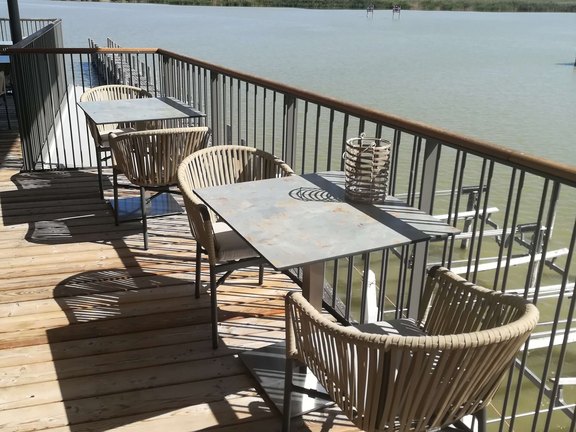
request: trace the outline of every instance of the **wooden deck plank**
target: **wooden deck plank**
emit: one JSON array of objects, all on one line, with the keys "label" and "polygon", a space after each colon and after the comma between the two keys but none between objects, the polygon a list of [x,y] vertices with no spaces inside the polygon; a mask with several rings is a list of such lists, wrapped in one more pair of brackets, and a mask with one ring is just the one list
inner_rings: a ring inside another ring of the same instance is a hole
[{"label": "wooden deck plank", "polygon": [[110,430],[126,432],[141,432],[156,431],[183,432],[213,428],[220,431],[222,427],[230,426],[233,431],[251,430],[249,432],[260,431],[270,431],[279,430],[278,422],[275,414],[265,405],[260,397],[254,392],[245,391],[237,397],[230,397],[221,401],[199,404],[166,412],[150,413],[150,418],[143,419],[138,416],[120,418],[111,420],[94,422],[87,424],[80,424],[75,428],[64,427],[45,429],[50,432],[69,432],[73,430],[82,430],[101,431]]},{"label": "wooden deck plank", "polygon": [[[16,423],[29,423],[33,421],[54,426],[62,426],[69,424],[83,423],[134,415],[148,416],[150,412],[165,411],[203,403],[222,400],[227,396],[245,391],[253,391],[253,380],[248,376],[243,374],[224,378],[207,379],[202,381],[188,382],[183,378],[183,382],[175,385],[153,387],[145,390],[140,389],[112,394],[97,395],[92,397],[78,399],[68,398],[67,394],[68,388],[65,382],[61,382],[63,396],[66,400],[65,404],[58,402],[27,407],[4,410],[0,422],[0,429],[11,428]],[[40,411],[41,417],[37,417]]]}]

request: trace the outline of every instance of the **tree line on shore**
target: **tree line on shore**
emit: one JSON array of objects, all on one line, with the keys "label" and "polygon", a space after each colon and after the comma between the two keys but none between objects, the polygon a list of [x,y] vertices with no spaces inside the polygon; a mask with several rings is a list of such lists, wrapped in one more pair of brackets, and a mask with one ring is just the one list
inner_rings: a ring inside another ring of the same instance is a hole
[{"label": "tree line on shore", "polygon": [[393,5],[399,5],[402,9],[425,10],[465,11],[500,12],[576,12],[576,0],[448,0],[399,0],[395,1],[383,0],[247,0],[108,0],[114,2],[130,2],[153,3],[183,5],[226,6],[257,7],[291,7],[317,9],[366,9],[369,4],[373,4],[375,11],[384,10],[392,10]]}]

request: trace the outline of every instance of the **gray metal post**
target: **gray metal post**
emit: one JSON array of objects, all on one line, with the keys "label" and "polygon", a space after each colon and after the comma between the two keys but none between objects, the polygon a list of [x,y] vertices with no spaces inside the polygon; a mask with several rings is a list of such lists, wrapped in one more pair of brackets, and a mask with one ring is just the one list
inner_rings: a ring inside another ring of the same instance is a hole
[{"label": "gray metal post", "polygon": [[17,0],[9,0],[7,1],[9,15],[11,36],[12,43],[15,44],[22,40],[22,34],[21,30],[19,8]]},{"label": "gray metal post", "polygon": [[[425,157],[422,175],[421,189],[419,206],[420,210],[430,214],[433,209],[435,188],[438,171],[438,164],[440,153],[440,145],[436,142],[428,139],[425,148]],[[417,316],[420,305],[420,300],[426,274],[426,266],[428,251],[428,242],[422,242],[415,245],[414,250],[413,269],[411,282],[410,297],[408,315],[413,318]]]},{"label": "gray metal post", "polygon": [[210,125],[212,132],[212,145],[224,145],[225,141],[223,135],[224,131],[220,124],[220,94],[221,96],[219,73],[210,70],[210,105],[211,109],[210,116]]},{"label": "gray metal post", "polygon": [[284,144],[282,153],[282,157],[285,162],[292,167],[295,167],[296,157],[296,138],[297,116],[297,101],[295,96],[284,95],[284,110],[285,114],[284,125]]}]

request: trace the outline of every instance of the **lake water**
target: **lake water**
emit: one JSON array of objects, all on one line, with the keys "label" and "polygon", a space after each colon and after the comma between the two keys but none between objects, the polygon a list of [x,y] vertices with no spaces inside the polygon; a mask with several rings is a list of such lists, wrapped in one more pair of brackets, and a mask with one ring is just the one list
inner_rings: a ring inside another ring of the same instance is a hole
[{"label": "lake water", "polygon": [[[89,36],[104,46],[107,36],[126,47],[161,47],[197,58],[377,109],[576,166],[576,69],[573,65],[576,57],[576,14],[445,12],[403,11],[399,20],[388,10],[376,10],[371,19],[363,10],[316,10],[273,8],[235,8],[80,2],[65,2],[46,0],[20,0],[21,18],[63,18],[65,45],[86,47]],[[5,3],[1,10],[8,16]]]}]

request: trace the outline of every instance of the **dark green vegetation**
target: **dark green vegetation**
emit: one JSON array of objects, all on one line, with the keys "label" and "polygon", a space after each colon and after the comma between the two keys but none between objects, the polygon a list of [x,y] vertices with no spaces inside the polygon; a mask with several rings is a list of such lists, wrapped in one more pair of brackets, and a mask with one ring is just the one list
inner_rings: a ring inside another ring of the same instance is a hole
[{"label": "dark green vegetation", "polygon": [[576,12],[576,0],[449,0],[400,0],[396,1],[384,0],[260,0],[134,0],[110,0],[118,1],[189,5],[238,6],[253,7],[292,7],[318,9],[365,9],[369,3],[373,3],[376,11],[391,9],[394,4],[399,4],[402,9],[425,10],[481,11],[498,12]]}]

